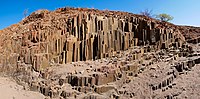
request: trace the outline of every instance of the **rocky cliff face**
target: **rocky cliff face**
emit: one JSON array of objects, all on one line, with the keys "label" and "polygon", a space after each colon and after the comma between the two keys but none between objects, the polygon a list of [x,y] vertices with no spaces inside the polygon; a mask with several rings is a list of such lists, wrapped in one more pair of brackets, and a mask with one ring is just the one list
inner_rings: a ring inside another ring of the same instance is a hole
[{"label": "rocky cliff face", "polygon": [[27,64],[31,64],[33,68],[37,71],[39,71],[49,66],[50,63],[66,64],[66,63],[79,61],[92,60],[108,57],[115,55],[118,51],[125,50],[135,46],[142,46],[151,45],[152,49],[157,50],[163,48],[168,48],[172,46],[172,45],[176,47],[180,46],[185,42],[184,38],[178,29],[174,25],[167,23],[163,23],[156,20],[152,19],[146,17],[125,12],[107,11],[101,11],[94,9],[68,8],[61,8],[54,11],[40,10],[33,13],[19,23],[11,26],[5,29],[0,31],[0,52],[1,56],[0,63],[5,64],[16,65],[18,60]]}]

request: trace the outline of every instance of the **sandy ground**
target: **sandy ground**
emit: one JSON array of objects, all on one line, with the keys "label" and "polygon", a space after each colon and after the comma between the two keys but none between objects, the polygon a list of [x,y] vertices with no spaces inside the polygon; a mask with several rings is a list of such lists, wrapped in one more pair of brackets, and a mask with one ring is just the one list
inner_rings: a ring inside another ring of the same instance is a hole
[{"label": "sandy ground", "polygon": [[0,99],[44,99],[45,97],[41,94],[37,92],[35,92],[23,90],[23,87],[19,85],[14,81],[9,78],[1,77],[0,78]]},{"label": "sandy ground", "polygon": [[200,99],[200,64],[198,64],[190,71],[186,73],[188,74],[184,74],[178,77],[178,79],[176,79],[174,83],[175,83],[177,84],[168,91],[171,91],[171,94],[174,90],[175,89],[179,89],[178,91],[180,95],[179,96],[180,99]]}]

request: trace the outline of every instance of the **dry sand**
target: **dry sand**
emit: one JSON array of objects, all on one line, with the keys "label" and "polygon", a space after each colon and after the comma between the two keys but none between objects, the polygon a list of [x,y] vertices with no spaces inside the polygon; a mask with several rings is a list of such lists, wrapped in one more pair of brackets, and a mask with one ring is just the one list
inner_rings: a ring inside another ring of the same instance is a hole
[{"label": "dry sand", "polygon": [[11,78],[0,77],[0,99],[43,99],[46,97],[41,94],[37,92],[27,91],[23,89],[23,86],[18,85],[15,81],[10,79]]}]

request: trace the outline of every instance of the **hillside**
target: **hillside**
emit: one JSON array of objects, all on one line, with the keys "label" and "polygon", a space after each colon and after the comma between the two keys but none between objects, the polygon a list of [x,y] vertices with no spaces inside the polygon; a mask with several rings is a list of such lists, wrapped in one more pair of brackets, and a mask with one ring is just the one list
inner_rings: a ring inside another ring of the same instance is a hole
[{"label": "hillside", "polygon": [[185,38],[187,42],[193,43],[197,43],[200,42],[200,37],[199,39],[200,35],[200,27],[186,26],[179,26],[178,25],[179,29]]}]

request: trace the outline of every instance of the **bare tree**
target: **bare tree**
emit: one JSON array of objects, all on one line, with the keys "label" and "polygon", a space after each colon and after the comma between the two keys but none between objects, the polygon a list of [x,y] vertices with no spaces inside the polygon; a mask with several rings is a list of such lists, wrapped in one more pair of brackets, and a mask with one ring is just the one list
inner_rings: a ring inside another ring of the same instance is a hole
[{"label": "bare tree", "polygon": [[25,19],[27,17],[28,13],[28,9],[25,9],[23,13]]},{"label": "bare tree", "polygon": [[152,17],[152,13],[153,11],[148,9],[144,9],[146,10],[140,12],[140,14],[148,17]]}]

